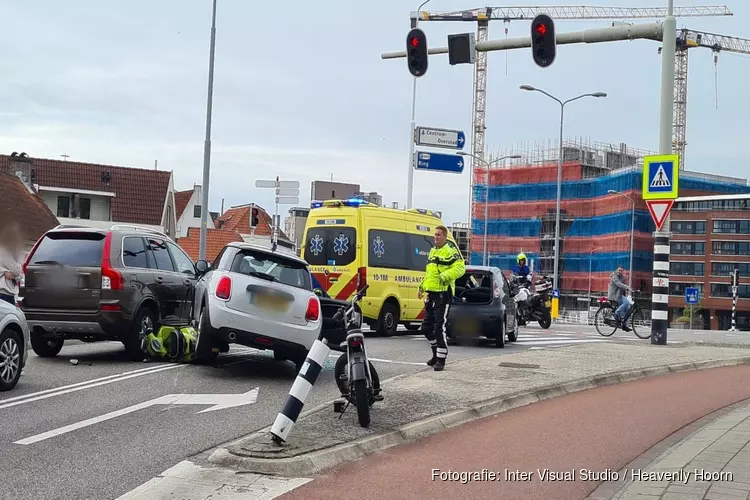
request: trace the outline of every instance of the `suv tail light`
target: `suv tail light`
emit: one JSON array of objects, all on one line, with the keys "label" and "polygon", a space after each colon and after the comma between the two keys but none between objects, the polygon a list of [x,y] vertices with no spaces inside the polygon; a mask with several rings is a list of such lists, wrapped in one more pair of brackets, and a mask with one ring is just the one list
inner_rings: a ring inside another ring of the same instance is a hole
[{"label": "suv tail light", "polygon": [[317,297],[314,296],[309,298],[306,312],[305,316],[305,320],[314,322],[319,320],[320,316],[320,312],[321,308],[320,303]]},{"label": "suv tail light", "polygon": [[102,276],[101,281],[101,290],[123,290],[123,279],[121,274],[116,270],[112,266],[110,258],[112,233],[108,232],[104,242],[101,269]]},{"label": "suv tail light", "polygon": [[227,300],[231,297],[232,281],[230,276],[224,275],[217,282],[215,294],[218,298],[223,300]]},{"label": "suv tail light", "polygon": [[27,272],[27,267],[37,248],[41,242],[46,236],[46,234],[40,237],[35,243],[31,250],[27,255],[25,261],[22,266],[22,274],[25,276]]}]

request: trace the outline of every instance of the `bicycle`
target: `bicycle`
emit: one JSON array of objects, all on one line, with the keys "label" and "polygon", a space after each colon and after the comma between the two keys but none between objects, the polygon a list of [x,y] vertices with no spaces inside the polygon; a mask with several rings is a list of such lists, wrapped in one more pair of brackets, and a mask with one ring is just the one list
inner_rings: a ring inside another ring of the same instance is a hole
[{"label": "bicycle", "polygon": [[369,285],[354,295],[348,308],[340,307],[331,320],[335,323],[343,323],[346,331],[346,337],[337,350],[344,353],[338,358],[334,368],[334,376],[342,397],[346,402],[346,406],[338,412],[343,416],[350,403],[355,405],[359,423],[362,427],[368,427],[371,421],[370,414],[370,408],[375,402],[383,399],[380,394],[379,379],[374,367],[369,361],[366,351],[363,332],[361,328],[362,322],[362,316],[356,305]]},{"label": "bicycle", "polygon": [[[639,333],[645,322],[645,316],[643,310],[640,306],[637,299],[638,292],[633,289],[632,294],[634,304],[630,308],[623,319],[619,321],[614,318],[614,314],[619,305],[616,301],[603,297],[598,300],[600,306],[595,315],[595,325],[598,333],[604,337],[608,337],[612,335],[620,328],[627,325],[630,320],[630,326],[637,337],[648,340],[651,336],[651,332],[648,328],[648,334],[643,333]],[[608,326],[613,327],[612,331],[607,334],[604,330],[604,326]]]}]

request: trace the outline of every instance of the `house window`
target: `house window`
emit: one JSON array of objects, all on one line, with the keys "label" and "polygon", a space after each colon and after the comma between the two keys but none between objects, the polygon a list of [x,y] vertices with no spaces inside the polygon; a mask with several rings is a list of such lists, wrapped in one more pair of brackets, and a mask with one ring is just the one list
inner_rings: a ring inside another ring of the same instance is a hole
[{"label": "house window", "polygon": [[199,205],[194,205],[193,216],[195,218],[200,218],[201,216],[201,206]]},{"label": "house window", "polygon": [[680,262],[672,261],[670,264],[670,275],[695,276],[700,276],[704,275],[704,263],[696,262]]},{"label": "house window", "polygon": [[57,203],[57,211],[56,213],[57,217],[69,217],[70,211],[70,198],[66,196],[58,196]]},{"label": "house window", "polygon": [[670,281],[669,286],[669,295],[674,296],[680,296],[684,297],[686,292],[686,288],[690,288],[693,287],[698,289],[700,298],[703,296],[704,288],[703,284],[699,283],[690,283],[674,282]]},{"label": "house window", "polygon": [[671,232],[675,234],[706,234],[706,221],[673,221],[671,224]]}]

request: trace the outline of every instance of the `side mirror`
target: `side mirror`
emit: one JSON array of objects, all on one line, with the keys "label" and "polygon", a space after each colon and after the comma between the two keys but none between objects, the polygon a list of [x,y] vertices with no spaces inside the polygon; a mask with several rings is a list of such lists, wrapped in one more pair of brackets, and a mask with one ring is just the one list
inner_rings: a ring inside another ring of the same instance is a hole
[{"label": "side mirror", "polygon": [[208,263],[204,260],[198,260],[196,263],[195,268],[196,266],[196,271],[200,274],[204,274],[208,269],[209,268]]}]

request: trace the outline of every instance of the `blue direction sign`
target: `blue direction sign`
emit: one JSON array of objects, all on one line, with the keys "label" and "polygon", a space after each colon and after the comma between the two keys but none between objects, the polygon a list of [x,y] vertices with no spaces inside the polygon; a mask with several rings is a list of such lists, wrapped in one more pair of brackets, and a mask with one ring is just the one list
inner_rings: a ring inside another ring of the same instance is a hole
[{"label": "blue direction sign", "polygon": [[415,169],[422,170],[462,174],[464,167],[464,161],[462,157],[457,155],[442,154],[427,152],[416,152]]},{"label": "blue direction sign", "polygon": [[679,170],[678,166],[679,160],[678,155],[672,154],[670,155],[662,155],[648,156],[644,158],[644,168],[643,175],[642,196],[644,200],[662,200],[675,199],[678,197]]},{"label": "blue direction sign", "polygon": [[559,291],[560,290],[556,289],[554,290],[553,291],[553,295],[552,293],[553,298],[559,298],[560,296]]},{"label": "blue direction sign", "polygon": [[699,292],[698,288],[693,287],[689,287],[685,289],[685,298],[686,304],[691,305],[697,305],[699,302]]},{"label": "blue direction sign", "polygon": [[416,145],[462,150],[465,143],[465,135],[463,131],[423,127],[417,127],[415,133],[415,141]]}]

